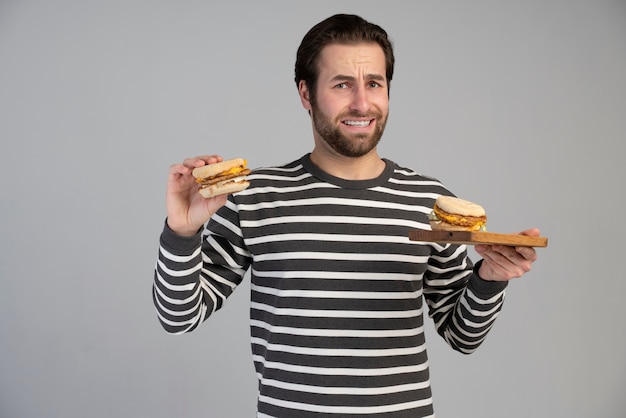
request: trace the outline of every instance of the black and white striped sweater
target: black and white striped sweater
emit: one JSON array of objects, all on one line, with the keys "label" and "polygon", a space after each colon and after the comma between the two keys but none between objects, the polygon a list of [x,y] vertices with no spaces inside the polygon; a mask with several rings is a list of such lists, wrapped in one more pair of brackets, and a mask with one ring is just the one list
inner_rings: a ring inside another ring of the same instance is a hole
[{"label": "black and white striped sweater", "polygon": [[250,268],[251,283],[250,325],[253,357],[259,381],[258,417],[425,417],[433,414],[423,322],[424,300],[438,332],[451,347],[466,354],[475,350],[486,336],[503,304],[505,283],[488,283],[475,276],[464,246],[419,243],[408,239],[409,229],[428,229],[428,216],[438,195],[451,194],[440,182],[387,161],[384,173],[374,180],[348,181],[330,176],[313,165],[308,155],[285,166],[255,170],[250,176],[251,187],[235,195],[213,216],[202,232],[191,238],[179,237],[166,227],[162,234],[153,295],[159,319],[167,332],[178,334],[191,331],[222,306]]}]

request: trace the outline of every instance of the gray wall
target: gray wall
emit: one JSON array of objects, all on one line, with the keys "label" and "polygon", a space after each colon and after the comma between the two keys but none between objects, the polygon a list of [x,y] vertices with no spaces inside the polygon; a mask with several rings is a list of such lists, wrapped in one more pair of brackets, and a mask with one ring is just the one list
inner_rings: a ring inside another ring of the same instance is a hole
[{"label": "gray wall", "polygon": [[223,310],[192,334],[174,337],[161,331],[151,303],[152,274],[164,212],[164,190],[169,165],[201,152],[247,157],[253,167],[287,162],[312,149],[309,119],[300,105],[293,80],[293,61],[300,39],[313,24],[336,12],[355,12],[385,27],[396,43],[397,69],[391,92],[391,118],[381,146],[382,155],[441,179],[457,194],[486,206],[492,232],[513,232],[537,225],[550,240],[531,273],[510,285],[504,311],[483,347],[471,357],[450,351],[429,325],[428,334],[436,408],[440,417],[622,417],[626,410],[626,338],[623,303],[626,286],[623,264],[626,107],[626,1],[616,1],[321,1],[304,3],[288,1],[0,1],[0,278],[0,417],[246,417],[255,414],[255,383],[248,342],[247,315],[249,284],[242,285]]}]

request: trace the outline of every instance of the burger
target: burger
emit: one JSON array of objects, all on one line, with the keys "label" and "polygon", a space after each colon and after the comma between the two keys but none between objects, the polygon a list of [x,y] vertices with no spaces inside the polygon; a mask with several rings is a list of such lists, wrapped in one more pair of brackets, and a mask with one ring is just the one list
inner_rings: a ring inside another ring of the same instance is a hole
[{"label": "burger", "polygon": [[432,211],[429,216],[429,220],[432,230],[465,231],[486,231],[486,225],[487,219],[485,211],[483,207],[475,203],[455,197],[447,196],[441,196],[437,198]]},{"label": "burger", "polygon": [[198,190],[201,195],[208,198],[223,194],[228,194],[238,192],[247,188],[250,184],[246,176],[252,171],[246,167],[247,161],[240,158],[235,159],[227,160],[193,169],[192,174],[198,185]]}]

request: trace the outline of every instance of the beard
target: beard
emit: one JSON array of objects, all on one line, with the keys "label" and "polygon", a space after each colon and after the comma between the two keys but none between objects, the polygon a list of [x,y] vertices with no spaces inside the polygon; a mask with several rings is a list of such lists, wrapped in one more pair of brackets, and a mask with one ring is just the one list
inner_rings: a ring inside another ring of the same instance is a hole
[{"label": "beard", "polygon": [[[334,120],[323,112],[314,99],[311,103],[312,110],[311,115],[313,120],[314,128],[321,138],[334,150],[341,155],[347,157],[360,157],[366,155],[377,146],[383,134],[386,124],[388,115],[384,115],[378,110],[364,114],[354,111],[339,116]],[[341,120],[347,118],[367,118],[376,120],[375,129],[372,133],[355,134],[348,136],[343,134],[340,128]]]}]

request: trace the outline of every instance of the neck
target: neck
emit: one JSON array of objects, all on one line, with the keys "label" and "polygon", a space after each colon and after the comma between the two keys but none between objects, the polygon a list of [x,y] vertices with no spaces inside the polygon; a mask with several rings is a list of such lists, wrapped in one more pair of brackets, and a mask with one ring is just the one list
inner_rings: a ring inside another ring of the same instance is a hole
[{"label": "neck", "polygon": [[367,180],[375,178],[382,174],[385,168],[385,163],[378,155],[375,149],[363,156],[359,157],[347,157],[323,151],[319,147],[315,147],[310,156],[312,162],[323,171],[333,176],[347,180]]}]

